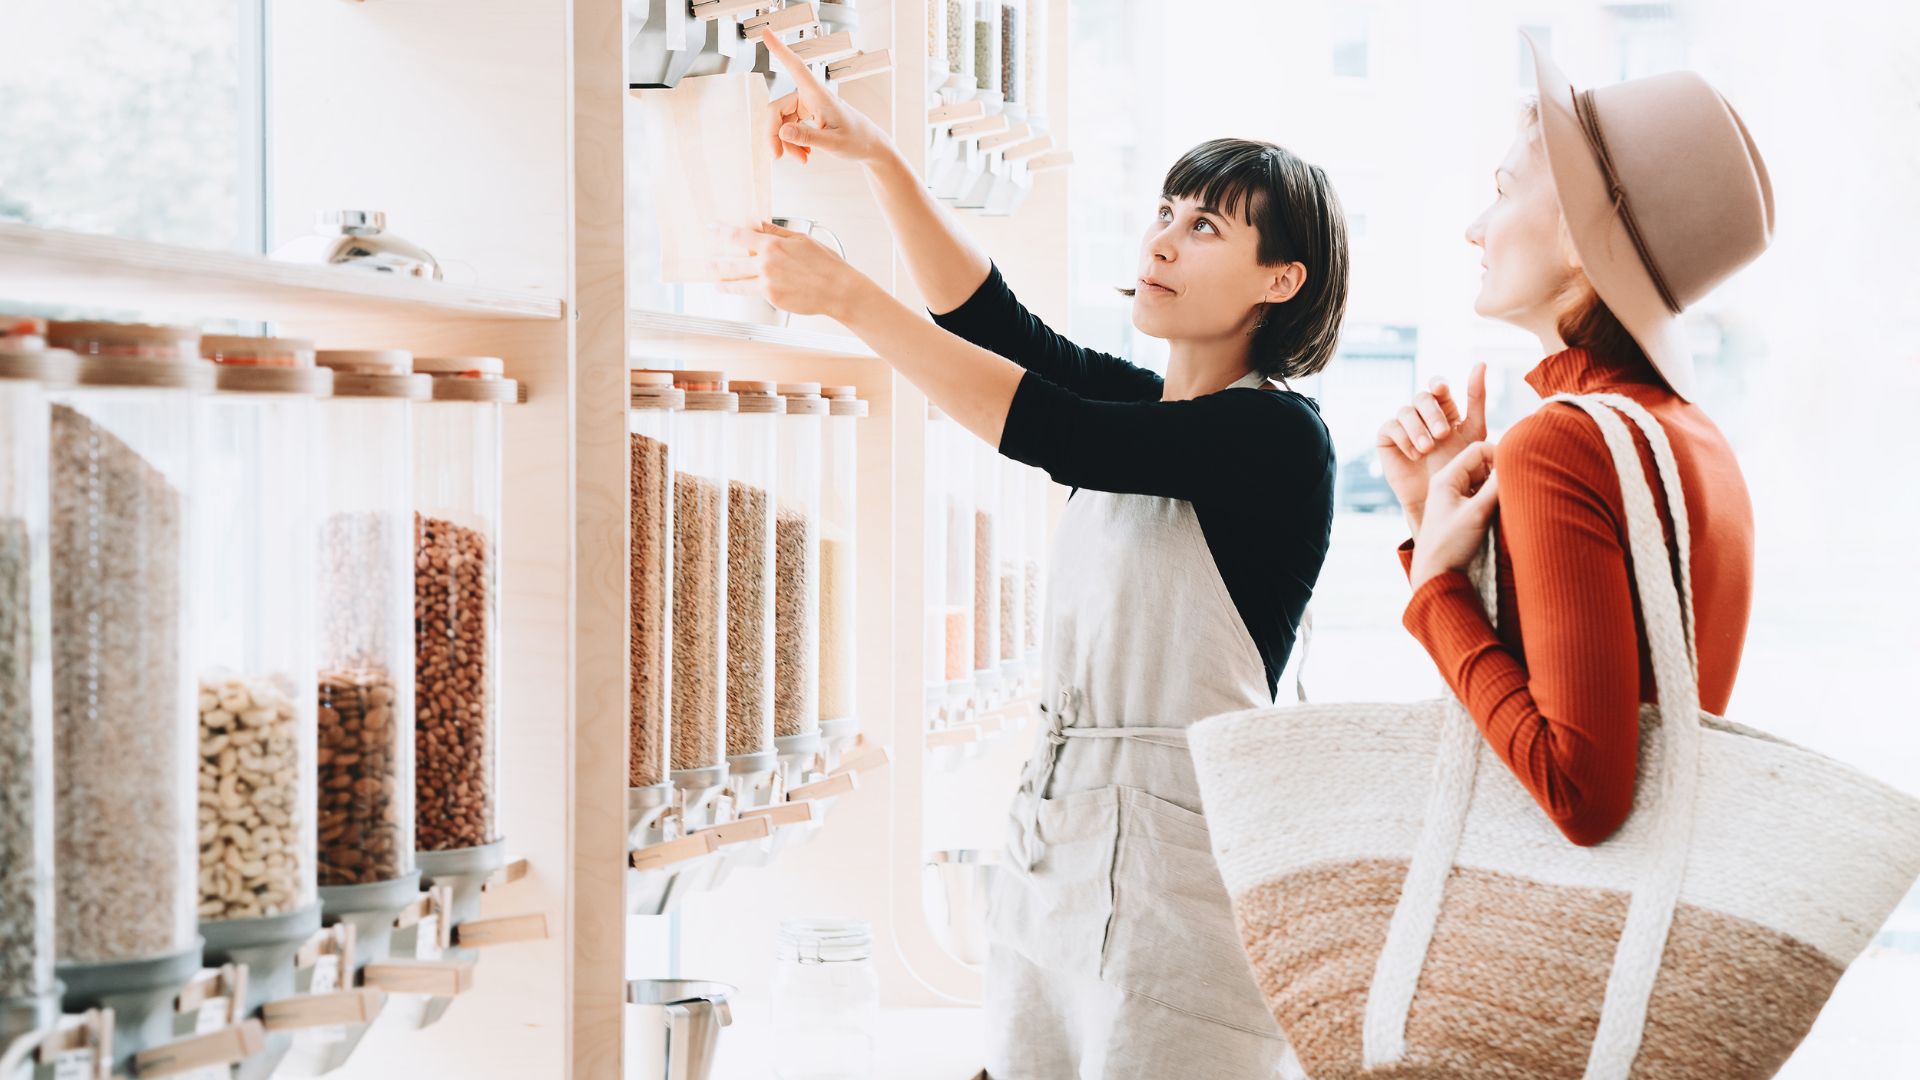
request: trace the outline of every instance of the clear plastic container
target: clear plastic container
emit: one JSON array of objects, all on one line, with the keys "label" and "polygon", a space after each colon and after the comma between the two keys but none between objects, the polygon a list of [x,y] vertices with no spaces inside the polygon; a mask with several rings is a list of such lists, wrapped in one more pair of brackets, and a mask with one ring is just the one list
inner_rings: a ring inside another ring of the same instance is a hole
[{"label": "clear plastic container", "polygon": [[973,618],[977,601],[975,586],[977,522],[975,516],[975,457],[971,435],[944,414],[930,413],[928,439],[939,444],[938,471],[929,476],[929,483],[941,492],[945,563],[943,571],[945,585],[942,612],[944,635],[942,679],[950,685],[965,683],[975,670],[974,655],[975,633]]},{"label": "clear plastic container", "polygon": [[863,1080],[872,1076],[880,1018],[879,980],[872,958],[872,927],[862,919],[797,919],[782,923],[771,989],[776,1075],[785,1080]]},{"label": "clear plastic container", "polygon": [[825,429],[830,407],[818,383],[782,383],[778,389],[787,401],[787,414],[781,423],[779,495],[776,517],[776,668],[775,713],[777,737],[787,741],[819,736],[820,727],[819,698],[822,481]]},{"label": "clear plastic container", "polygon": [[416,358],[412,370],[432,377],[432,398],[415,408],[413,452],[415,521],[414,552],[415,847],[424,853],[483,847],[501,839],[498,809],[501,647],[500,617],[503,436],[504,408],[517,399],[518,382],[504,377],[504,362],[494,357]]},{"label": "clear plastic container", "polygon": [[728,388],[739,397],[739,413],[731,420],[727,521],[727,669],[726,676],[727,728],[726,753],[736,769],[755,757],[775,752],[776,648],[775,606],[776,513],[780,474],[780,428],[787,406],[772,382],[733,381]]},{"label": "clear plastic container", "polygon": [[824,438],[821,475],[820,652],[819,717],[824,727],[844,724],[857,731],[857,626],[858,442],[861,419],[868,415],[869,403],[858,398],[854,386],[834,386],[823,390],[831,405]]},{"label": "clear plastic container", "polygon": [[0,771],[0,1043],[46,1024],[54,1010],[54,783],[50,638],[48,463],[49,459],[48,390],[72,385],[78,361],[71,353],[47,349],[38,324],[0,327],[0,760],[7,764]]},{"label": "clear plastic container", "polygon": [[412,355],[403,351],[320,351],[317,362],[334,371],[334,397],[325,405],[323,422],[327,479],[320,498],[319,617],[319,882],[322,887],[364,885],[396,880],[414,872],[414,497],[411,461],[414,405],[431,396],[431,378],[412,373]]},{"label": "clear plastic container", "polygon": [[673,672],[671,682],[670,763],[677,780],[687,787],[713,783],[708,771],[721,770],[724,783],[726,740],[726,704],[729,424],[738,414],[738,396],[724,390],[724,376],[717,372],[676,372],[676,384],[685,394],[685,407],[676,420],[674,474]]},{"label": "clear plastic container", "polygon": [[212,388],[214,369],[198,356],[199,332],[190,329],[90,323],[52,323],[46,340],[81,355],[77,386],[53,393],[50,417],[51,623],[56,789],[57,962],[83,965],[197,957],[196,692],[188,645],[189,551],[188,492],[193,491],[194,394]]},{"label": "clear plastic container", "polygon": [[974,584],[973,607],[973,669],[989,682],[997,676],[1000,647],[999,546],[1001,532],[1000,519],[1003,509],[1003,460],[994,449],[980,440],[968,438],[968,447],[974,458],[973,525]]},{"label": "clear plastic container", "polygon": [[684,392],[674,388],[671,372],[634,371],[630,373],[628,425],[630,448],[630,597],[631,621],[629,687],[630,715],[629,788],[647,788],[665,784],[669,778],[670,754],[668,717],[671,699],[674,539],[674,450],[676,421],[686,401]]},{"label": "clear plastic container", "polygon": [[997,456],[996,466],[1001,475],[1001,499],[996,528],[998,547],[995,557],[998,612],[998,658],[1004,678],[1016,677],[1023,657],[1024,586],[1027,534],[1026,518],[1030,499],[1028,470],[1017,463]]},{"label": "clear plastic container", "polygon": [[198,792],[198,915],[202,922],[282,916],[316,903],[317,732],[316,727],[317,507],[313,497],[325,478],[319,453],[319,399],[331,393],[332,372],[316,367],[311,343],[289,339],[206,337],[200,350],[217,365],[217,392],[200,399],[195,470],[192,585],[192,667],[197,679]]},{"label": "clear plastic container", "polygon": [[945,37],[946,0],[925,0],[927,25],[926,52],[930,67],[937,66],[944,70],[947,57],[947,49]]}]

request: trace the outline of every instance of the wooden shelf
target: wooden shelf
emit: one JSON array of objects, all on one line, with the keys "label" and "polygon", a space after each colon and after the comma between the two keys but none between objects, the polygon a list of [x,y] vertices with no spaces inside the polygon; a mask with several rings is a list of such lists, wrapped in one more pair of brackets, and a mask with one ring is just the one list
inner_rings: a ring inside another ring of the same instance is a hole
[{"label": "wooden shelf", "polygon": [[509,290],[479,288],[330,267],[277,262],[261,257],[0,223],[0,299],[22,303],[161,313],[190,319],[225,318],[276,322],[371,316],[430,320],[549,321],[561,319],[565,305],[560,299]]},{"label": "wooden shelf", "polygon": [[746,359],[795,360],[846,359],[875,359],[875,355],[862,341],[849,335],[659,312],[631,311],[628,317],[628,334],[634,351],[643,355],[654,352],[670,353],[672,358],[706,362]]}]

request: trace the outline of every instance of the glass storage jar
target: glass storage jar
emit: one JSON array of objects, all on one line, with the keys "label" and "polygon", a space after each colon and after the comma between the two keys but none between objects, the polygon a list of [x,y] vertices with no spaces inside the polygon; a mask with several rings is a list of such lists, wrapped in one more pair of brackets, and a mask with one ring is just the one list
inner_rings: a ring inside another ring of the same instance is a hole
[{"label": "glass storage jar", "polygon": [[775,723],[783,755],[819,748],[820,739],[819,689],[820,545],[822,480],[825,428],[830,408],[817,383],[780,383],[779,390],[786,400],[786,414],[780,425],[779,483],[776,519]]},{"label": "glass storage jar", "polygon": [[685,402],[685,392],[674,388],[671,372],[635,371],[629,373],[629,408],[630,610],[629,699],[630,703],[629,788],[650,790],[667,784],[670,769],[669,718],[672,668],[674,499],[674,423]]},{"label": "glass storage jar", "polygon": [[685,393],[685,405],[676,422],[674,476],[674,542],[672,715],[670,725],[671,767],[674,783],[691,801],[724,786],[726,775],[726,691],[728,560],[729,425],[739,410],[738,396],[725,390],[725,377],[718,371],[676,371],[676,386]]},{"label": "glass storage jar", "polygon": [[738,413],[730,422],[727,520],[726,635],[727,757],[735,776],[758,777],[775,768],[776,626],[776,511],[780,473],[780,422],[787,408],[772,382],[732,381],[728,388],[738,396]]},{"label": "glass storage jar", "polygon": [[199,917],[202,923],[282,918],[316,903],[317,511],[313,496],[325,478],[319,450],[319,399],[331,393],[332,372],[316,366],[312,343],[292,339],[210,336],[201,341],[202,354],[216,365],[216,392],[200,401],[194,509],[192,666],[197,678]]},{"label": "glass storage jar", "polygon": [[54,977],[54,792],[50,638],[48,465],[49,457],[48,390],[72,384],[78,361],[69,351],[47,349],[41,324],[23,319],[0,328],[0,759],[7,763],[0,775],[0,1047],[29,1032],[46,1029],[59,1014]]},{"label": "glass storage jar", "polygon": [[771,991],[775,1046],[775,1073],[784,1080],[864,1080],[871,1077],[879,1025],[879,981],[872,957],[872,933],[866,919],[796,919],[782,923]]},{"label": "glass storage jar", "polygon": [[868,415],[869,403],[858,398],[855,386],[832,386],[823,391],[830,404],[824,439],[821,476],[820,557],[819,716],[823,736],[832,741],[858,733],[857,656],[857,552],[860,419]]},{"label": "glass storage jar", "polygon": [[199,332],[185,328],[93,323],[51,323],[46,340],[79,355],[78,383],[51,396],[49,474],[55,782],[56,969],[68,1012],[104,1006],[116,1009],[116,1055],[170,1037],[171,997],[198,969],[203,955],[197,929],[197,696],[189,649],[190,553],[189,499],[193,494],[195,394],[212,388],[214,369],[198,353]]},{"label": "glass storage jar", "polygon": [[[319,624],[319,880],[323,890],[401,881],[414,876],[414,498],[411,462],[414,405],[431,397],[431,378],[412,373],[412,354],[398,350],[322,350],[317,361],[334,372],[334,395],[324,409],[323,424],[327,478],[320,491]],[[342,901],[327,899],[329,911],[341,910]]]},{"label": "glass storage jar", "polygon": [[518,397],[518,382],[504,377],[504,361],[495,357],[416,358],[413,372],[431,377],[431,399],[415,407],[413,453],[415,522],[414,551],[415,846],[418,852],[466,851],[500,842],[498,770],[501,699],[501,565],[504,409]]}]

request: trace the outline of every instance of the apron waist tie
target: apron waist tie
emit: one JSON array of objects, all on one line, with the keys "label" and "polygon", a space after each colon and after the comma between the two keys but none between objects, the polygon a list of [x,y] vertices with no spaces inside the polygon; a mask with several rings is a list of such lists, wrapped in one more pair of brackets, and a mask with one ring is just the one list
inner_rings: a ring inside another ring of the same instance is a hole
[{"label": "apron waist tie", "polygon": [[1171,727],[1077,727],[1061,725],[1056,714],[1043,736],[1048,744],[1035,759],[1037,766],[1025,783],[1027,804],[1024,825],[1024,863],[1030,873],[1045,854],[1045,841],[1041,838],[1038,822],[1039,809],[1057,766],[1061,749],[1071,740],[1127,740],[1182,750],[1187,748],[1187,729]]}]

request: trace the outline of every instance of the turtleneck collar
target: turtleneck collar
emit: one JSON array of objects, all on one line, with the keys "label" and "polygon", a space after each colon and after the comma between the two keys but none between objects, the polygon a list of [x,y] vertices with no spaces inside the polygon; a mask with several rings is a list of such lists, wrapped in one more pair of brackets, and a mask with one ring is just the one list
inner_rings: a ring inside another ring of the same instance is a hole
[{"label": "turtleneck collar", "polygon": [[1647,361],[1639,358],[1620,360],[1599,355],[1581,347],[1570,347],[1546,357],[1524,376],[1526,380],[1542,398],[1561,393],[1579,394],[1600,392],[1627,384],[1656,387],[1671,394],[1671,390]]}]

